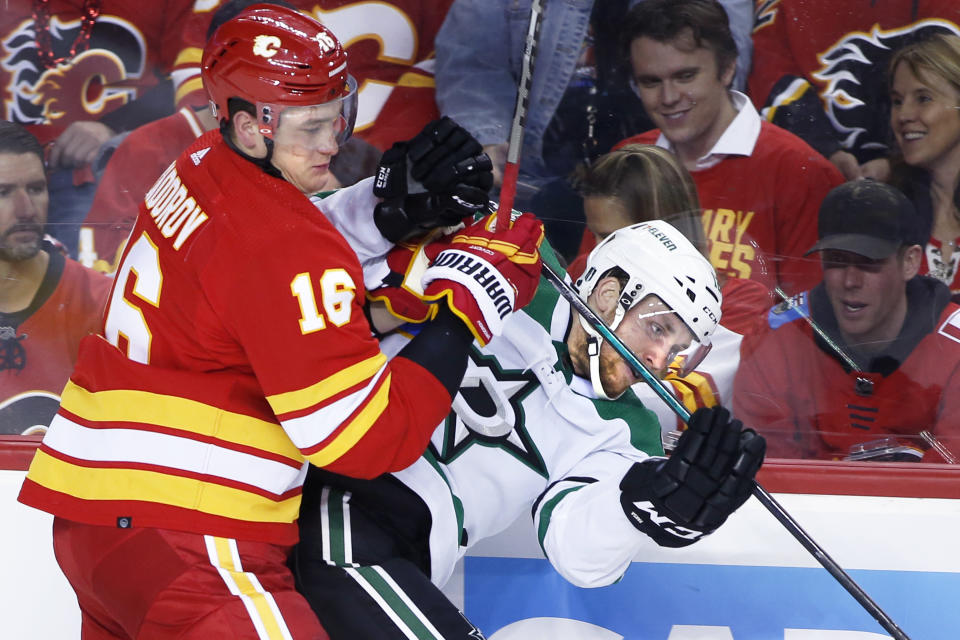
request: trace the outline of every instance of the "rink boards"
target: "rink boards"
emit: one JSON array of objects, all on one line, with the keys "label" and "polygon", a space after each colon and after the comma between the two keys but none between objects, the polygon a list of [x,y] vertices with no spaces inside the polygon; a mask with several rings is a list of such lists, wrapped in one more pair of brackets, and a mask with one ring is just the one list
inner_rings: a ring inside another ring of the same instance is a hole
[{"label": "rink boards", "polygon": [[[754,498],[719,531],[691,548],[658,551],[656,556],[636,560],[619,584],[590,591],[570,586],[553,571],[542,555],[528,522],[518,522],[504,533],[475,547],[445,591],[464,606],[466,614],[493,640],[542,638],[692,640],[868,640],[885,637],[881,628]],[[890,464],[877,471],[854,464],[768,462],[760,480],[812,536],[914,640],[957,639],[960,628],[960,534],[960,471],[946,466]],[[71,592],[52,555],[49,517],[14,501],[35,443],[0,441],[0,604],[0,636],[20,639],[77,638],[79,615]]]},{"label": "rink boards", "polygon": [[[655,557],[638,558],[618,584],[598,589],[579,589],[564,581],[544,559],[528,522],[519,522],[498,537],[479,545],[467,559],[450,594],[461,599],[467,616],[494,640],[543,638],[682,640],[869,640],[887,637],[882,628],[756,499],[752,499],[714,535],[685,550],[659,550]],[[913,640],[956,640],[960,635],[960,511],[960,468],[895,464],[870,469],[858,464],[792,462],[769,462],[760,481],[814,539]],[[804,494],[786,493],[797,488],[812,492]]]}]

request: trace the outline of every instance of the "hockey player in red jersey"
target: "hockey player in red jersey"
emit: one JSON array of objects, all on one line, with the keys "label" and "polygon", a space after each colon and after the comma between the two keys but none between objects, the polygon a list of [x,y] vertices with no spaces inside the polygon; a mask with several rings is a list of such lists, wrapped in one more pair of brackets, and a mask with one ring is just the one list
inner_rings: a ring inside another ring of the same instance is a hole
[{"label": "hockey player in red jersey", "polygon": [[734,384],[734,411],[767,436],[771,457],[842,459],[851,453],[851,447],[869,448],[869,443],[893,436],[901,445],[925,451],[924,461],[945,462],[919,434],[926,430],[955,452],[960,444],[960,306],[950,302],[950,290],[939,280],[917,275],[925,236],[910,202],[896,188],[871,180],[857,180],[834,189],[824,201],[819,218],[819,240],[810,251],[819,253],[824,267],[824,281],[813,290],[770,311],[768,332],[745,338],[741,348],[741,363]]},{"label": "hockey player in red jersey", "polygon": [[[436,260],[455,261],[461,269],[426,269],[437,304],[436,321],[389,363],[372,334],[364,312],[365,287],[359,260],[329,219],[378,208],[374,219],[422,221],[439,202],[473,211],[464,195],[485,201],[493,176],[478,143],[448,121],[436,122],[393,155],[377,177],[328,198],[319,211],[305,196],[326,179],[330,158],[350,131],[356,92],[340,42],[322,24],[295,11],[270,5],[254,5],[220,27],[203,52],[203,80],[221,127],[200,137],[163,173],[140,205],[140,214],[118,268],[101,335],[86,338],[57,415],[35,457],[19,500],[54,514],[54,544],[59,562],[79,598],[84,638],[326,638],[326,634],[295,587],[285,560],[298,535],[296,522],[307,462],[340,474],[368,478],[405,467],[421,455],[436,424],[448,412],[475,335],[486,335],[533,296],[539,276],[540,223],[526,215],[491,232],[482,225],[469,225]],[[412,176],[438,197],[415,198],[418,187],[407,180],[406,161]],[[383,203],[373,195],[387,190]]]},{"label": "hockey player in red jersey", "polygon": [[58,248],[43,240],[43,226],[46,221],[49,200],[43,162],[43,150],[37,139],[18,124],[0,121],[0,278],[0,434],[41,433],[57,411],[60,393],[75,364],[81,338],[97,331],[110,286],[110,280],[65,257]]},{"label": "hockey player in red jersey", "polygon": [[[410,138],[425,124],[438,116],[434,95],[434,39],[453,0],[391,0],[387,1],[355,0],[291,0],[290,4],[326,25],[339,36],[347,49],[353,74],[357,78],[360,107],[356,125],[358,137],[381,150],[388,148],[394,141]],[[200,55],[207,27],[216,8],[225,4],[222,0],[196,3],[193,13],[183,26],[183,44],[173,72],[177,105],[197,107],[205,103],[199,80]]]}]

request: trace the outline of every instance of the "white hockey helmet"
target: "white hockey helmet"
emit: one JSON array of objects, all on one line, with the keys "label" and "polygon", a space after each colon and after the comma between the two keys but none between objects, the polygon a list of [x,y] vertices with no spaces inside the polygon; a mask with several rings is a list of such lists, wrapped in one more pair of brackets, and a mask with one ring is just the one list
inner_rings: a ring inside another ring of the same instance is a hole
[{"label": "white hockey helmet", "polygon": [[[596,246],[590,254],[583,274],[574,285],[582,299],[586,302],[599,281],[613,269],[618,268],[627,275],[628,280],[622,291],[610,328],[615,330],[632,307],[649,295],[655,295],[674,311],[700,344],[684,352],[682,375],[686,375],[702,362],[711,345],[710,340],[720,320],[722,298],[713,267],[688,239],[666,221],[656,220],[636,224],[617,230]],[[591,362],[591,378],[595,389],[601,397],[606,397],[599,385],[599,345],[603,338],[581,318],[581,323],[595,344],[588,344]]]}]

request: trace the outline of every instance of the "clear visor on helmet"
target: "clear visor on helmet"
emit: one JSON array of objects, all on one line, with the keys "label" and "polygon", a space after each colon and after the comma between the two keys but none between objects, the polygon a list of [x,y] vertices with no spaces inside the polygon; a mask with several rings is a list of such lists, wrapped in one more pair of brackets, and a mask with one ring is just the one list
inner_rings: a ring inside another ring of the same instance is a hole
[{"label": "clear visor on helmet", "polygon": [[305,155],[315,151],[332,154],[336,153],[337,149],[348,140],[352,133],[357,113],[357,96],[355,79],[349,75],[348,80],[349,93],[345,96],[322,104],[302,106],[285,106],[267,103],[258,103],[256,107],[260,120],[260,132],[273,138],[274,144],[286,147],[296,154]]},{"label": "clear visor on helmet", "polygon": [[691,346],[679,353],[671,364],[669,368],[677,374],[681,378],[685,377],[697,369],[712,349],[712,344],[707,337],[704,343],[694,341]]},{"label": "clear visor on helmet", "polygon": [[[704,338],[702,342],[697,341],[692,330],[684,324],[678,315],[658,299],[649,306],[663,305],[660,309],[647,311],[636,316],[636,320],[650,345],[664,353],[668,372],[672,372],[681,377],[685,377],[699,366],[712,348],[709,337]],[[664,322],[668,317],[672,322],[668,323]],[[683,346],[689,342],[689,346]]]}]

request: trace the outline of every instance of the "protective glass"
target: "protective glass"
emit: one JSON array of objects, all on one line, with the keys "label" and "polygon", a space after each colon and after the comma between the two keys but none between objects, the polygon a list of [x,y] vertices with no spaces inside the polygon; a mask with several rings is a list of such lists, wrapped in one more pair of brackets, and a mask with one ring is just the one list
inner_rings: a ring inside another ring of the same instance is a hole
[{"label": "protective glass", "polygon": [[672,315],[679,321],[685,330],[693,334],[676,313],[668,308],[636,315],[636,320],[648,339],[659,348],[668,352],[667,360],[669,370],[675,371],[680,377],[685,377],[696,369],[704,360],[712,348],[709,338],[705,338],[703,343],[693,340],[688,348],[684,349],[674,342],[662,324],[650,321],[652,317],[659,316]]},{"label": "protective glass", "polygon": [[357,114],[357,84],[353,76],[348,76],[349,94],[332,101],[316,105],[289,107],[268,103],[257,103],[256,107],[260,120],[260,132],[273,138],[275,143],[289,147],[295,152],[304,155],[318,149],[322,151],[344,144],[352,134]]}]

